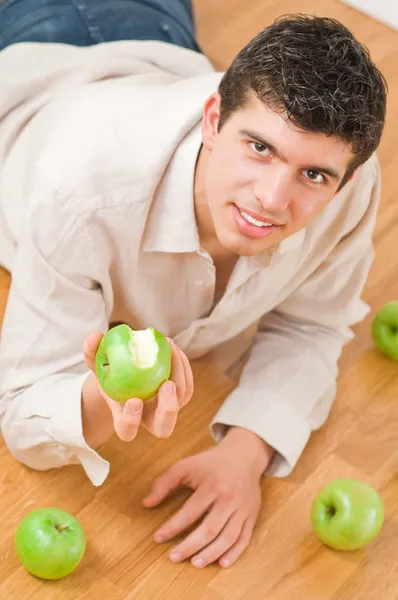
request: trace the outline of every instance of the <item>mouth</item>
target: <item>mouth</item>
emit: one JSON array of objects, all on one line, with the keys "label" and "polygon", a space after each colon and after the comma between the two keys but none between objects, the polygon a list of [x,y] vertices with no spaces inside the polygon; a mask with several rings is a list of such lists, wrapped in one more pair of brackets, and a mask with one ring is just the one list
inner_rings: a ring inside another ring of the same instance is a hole
[{"label": "mouth", "polygon": [[244,210],[239,208],[234,203],[233,207],[235,214],[235,219],[241,233],[247,237],[254,238],[261,238],[269,235],[281,226],[281,225],[265,218],[261,220],[256,218]]}]

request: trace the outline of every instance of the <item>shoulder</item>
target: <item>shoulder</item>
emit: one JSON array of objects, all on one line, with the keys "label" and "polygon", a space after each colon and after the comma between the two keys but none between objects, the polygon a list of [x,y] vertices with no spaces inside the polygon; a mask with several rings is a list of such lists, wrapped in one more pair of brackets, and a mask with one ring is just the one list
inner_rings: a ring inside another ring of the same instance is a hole
[{"label": "shoulder", "polygon": [[115,196],[121,201],[120,192],[122,188],[136,183],[137,174],[143,174],[144,158],[134,143],[134,129],[126,95],[123,91],[93,86],[86,87],[50,104],[35,120],[34,129],[31,133],[32,143],[37,146],[34,161],[35,177],[51,188],[55,194],[63,197],[71,211],[79,213],[107,206],[115,202]]},{"label": "shoulder", "polygon": [[87,85],[48,105],[35,119],[30,132],[36,170],[59,194],[68,199],[68,206],[79,213],[87,210],[140,201],[152,195],[183,136],[201,119],[204,100],[214,80],[202,84],[198,81],[169,83],[158,80],[143,85],[120,80]]}]

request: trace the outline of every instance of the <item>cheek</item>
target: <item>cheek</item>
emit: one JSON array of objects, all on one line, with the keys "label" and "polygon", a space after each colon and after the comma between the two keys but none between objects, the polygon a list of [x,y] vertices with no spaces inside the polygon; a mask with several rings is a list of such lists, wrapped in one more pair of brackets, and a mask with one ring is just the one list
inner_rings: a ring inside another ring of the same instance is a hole
[{"label": "cheek", "polygon": [[236,192],[245,187],[247,187],[252,179],[252,174],[248,171],[242,158],[231,152],[225,151],[212,157],[211,165],[209,165],[206,178],[207,190],[209,199],[218,196],[218,200],[224,201],[228,199],[232,201],[236,200]]}]

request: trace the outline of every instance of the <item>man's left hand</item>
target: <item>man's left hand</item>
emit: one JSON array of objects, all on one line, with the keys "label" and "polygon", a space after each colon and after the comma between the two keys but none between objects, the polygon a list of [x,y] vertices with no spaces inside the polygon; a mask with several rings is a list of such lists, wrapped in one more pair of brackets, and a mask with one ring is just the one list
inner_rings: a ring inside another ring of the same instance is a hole
[{"label": "man's left hand", "polygon": [[171,552],[170,557],[173,562],[180,562],[190,557],[193,565],[200,568],[216,561],[223,567],[229,566],[236,561],[249,543],[258,516],[261,503],[260,479],[274,451],[251,431],[233,427],[219,444],[201,453],[180,460],[156,480],[149,495],[144,500],[144,506],[155,507],[174,490],[182,485],[191,488],[193,492],[181,509],[155,532],[154,539],[159,543],[171,540],[201,519],[200,524],[181,542]]}]

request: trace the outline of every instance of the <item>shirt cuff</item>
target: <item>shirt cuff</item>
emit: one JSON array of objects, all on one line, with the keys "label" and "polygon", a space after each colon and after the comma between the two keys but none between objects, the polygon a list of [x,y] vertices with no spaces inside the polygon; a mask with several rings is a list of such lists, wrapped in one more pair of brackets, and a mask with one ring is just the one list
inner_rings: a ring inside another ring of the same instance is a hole
[{"label": "shirt cuff", "polygon": [[80,376],[75,376],[65,379],[62,384],[63,392],[56,402],[51,399],[50,417],[49,421],[50,435],[63,449],[66,461],[70,463],[81,463],[88,477],[95,486],[100,486],[108,476],[110,469],[110,463],[104,459],[92,448],[87,444],[83,435],[82,414],[81,406],[83,385],[88,375],[87,372]]},{"label": "shirt cuff", "polygon": [[276,451],[270,463],[263,474],[278,477],[286,477],[292,472],[300,457],[311,435],[311,431],[305,419],[295,412],[293,407],[287,404],[285,400],[274,393],[264,390],[254,391],[237,387],[229,396],[213,419],[210,425],[210,431],[215,441],[219,442],[225,435],[230,427],[235,426],[245,428],[256,434]]}]

